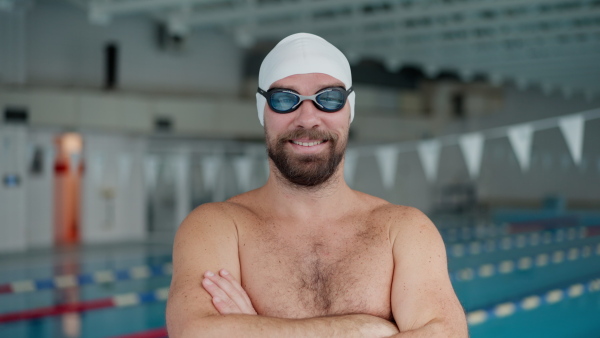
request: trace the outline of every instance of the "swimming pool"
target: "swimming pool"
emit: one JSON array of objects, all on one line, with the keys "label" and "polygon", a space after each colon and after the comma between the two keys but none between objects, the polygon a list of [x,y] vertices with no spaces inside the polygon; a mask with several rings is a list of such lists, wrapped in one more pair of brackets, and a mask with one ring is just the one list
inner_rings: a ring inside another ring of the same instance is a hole
[{"label": "swimming pool", "polygon": [[[165,304],[171,273],[171,243],[124,243],[57,250],[41,250],[18,254],[0,256],[0,337],[129,337],[148,338],[165,336]],[[534,231],[524,234],[509,234],[496,225],[495,234],[478,237],[446,239],[449,256],[449,271],[455,289],[468,315],[471,337],[597,337],[600,330],[600,237],[579,229],[575,232],[560,228],[549,231]]]}]

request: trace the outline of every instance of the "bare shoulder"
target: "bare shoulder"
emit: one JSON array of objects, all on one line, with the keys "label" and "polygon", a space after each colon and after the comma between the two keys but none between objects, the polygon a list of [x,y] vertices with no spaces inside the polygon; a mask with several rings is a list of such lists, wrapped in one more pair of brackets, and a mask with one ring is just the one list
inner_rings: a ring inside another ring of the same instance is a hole
[{"label": "bare shoulder", "polygon": [[441,238],[438,230],[431,220],[423,212],[416,208],[408,206],[394,204],[381,200],[372,211],[373,218],[388,225],[390,234],[389,238],[394,244],[396,241],[409,242],[424,244],[424,242],[434,242],[439,243]]},{"label": "bare shoulder", "polygon": [[236,220],[242,217],[249,217],[253,212],[242,202],[248,198],[240,199],[237,196],[224,202],[215,202],[202,204],[194,209],[186,218],[182,223],[179,230],[184,232],[201,230],[202,228],[211,227],[214,225],[219,225],[218,229],[225,229],[228,227],[235,227],[237,224]]},{"label": "bare shoulder", "polygon": [[195,259],[210,257],[205,254],[212,247],[220,247],[217,251],[213,250],[212,253],[215,254],[226,249],[237,254],[238,234],[238,228],[236,219],[241,212],[240,207],[235,204],[227,202],[215,202],[202,204],[189,213],[179,227],[174,240],[173,255],[174,263],[179,262],[179,258],[187,259],[191,257],[195,257]]},{"label": "bare shoulder", "polygon": [[202,232],[214,227],[214,230],[223,230],[225,231],[232,226],[234,226],[233,219],[230,210],[231,208],[225,203],[222,202],[218,203],[206,203],[199,206],[190,212],[181,224],[177,232],[176,241],[177,242],[178,237],[187,236],[194,233]]}]

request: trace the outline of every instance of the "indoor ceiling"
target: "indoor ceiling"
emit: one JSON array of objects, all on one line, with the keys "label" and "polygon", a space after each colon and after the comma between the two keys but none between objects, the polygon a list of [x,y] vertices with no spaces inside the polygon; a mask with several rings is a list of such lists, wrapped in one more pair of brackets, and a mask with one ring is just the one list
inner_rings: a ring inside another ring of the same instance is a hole
[{"label": "indoor ceiling", "polygon": [[[183,36],[202,29],[217,29],[229,34],[245,49],[263,41],[275,41],[291,33],[303,31],[318,34],[339,47],[353,63],[365,59],[378,59],[392,72],[404,66],[418,66],[427,76],[434,77],[442,71],[454,72],[467,82],[477,76],[483,76],[496,85],[510,82],[522,89],[535,85],[547,93],[561,93],[567,96],[582,94],[590,98],[600,95],[600,0],[388,0],[384,1],[362,0],[65,0],[84,9],[91,23],[106,25],[131,15],[146,15],[164,22],[171,34]],[[0,5],[9,6],[15,0],[0,0]]]}]

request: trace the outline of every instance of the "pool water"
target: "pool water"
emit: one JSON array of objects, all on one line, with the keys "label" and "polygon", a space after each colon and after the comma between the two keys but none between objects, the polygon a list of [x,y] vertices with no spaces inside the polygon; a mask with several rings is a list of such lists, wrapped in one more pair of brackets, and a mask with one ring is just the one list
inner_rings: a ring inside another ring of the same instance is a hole
[{"label": "pool water", "polygon": [[[0,337],[69,337],[103,338],[108,337],[134,337],[141,338],[164,337],[166,296],[171,277],[171,243],[124,243],[118,244],[31,251],[25,253],[0,255]],[[545,242],[527,241],[509,249],[467,252],[460,255],[449,255],[449,269],[455,290],[468,315],[471,337],[600,337],[600,236],[563,238]],[[452,250],[457,241],[447,239],[447,249]],[[499,233],[484,240],[501,238],[507,234]],[[523,305],[526,298],[530,299],[529,305]],[[464,245],[472,245],[473,239]]]}]

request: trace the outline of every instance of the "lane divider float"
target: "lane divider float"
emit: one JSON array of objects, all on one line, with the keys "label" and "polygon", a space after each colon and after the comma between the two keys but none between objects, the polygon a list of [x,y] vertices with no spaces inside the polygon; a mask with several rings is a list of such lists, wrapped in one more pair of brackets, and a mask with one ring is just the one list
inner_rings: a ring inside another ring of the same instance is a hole
[{"label": "lane divider float", "polygon": [[543,245],[547,245],[578,240],[592,237],[600,235],[596,233],[588,232],[587,227],[576,227],[578,228],[560,229],[552,231],[547,230],[540,232],[535,232],[527,234],[519,234],[493,239],[452,244],[447,247],[447,255],[451,258],[456,258],[473,255],[477,255],[485,253],[491,253],[500,250],[506,251],[517,248],[519,249],[523,248]]},{"label": "lane divider float", "polygon": [[33,280],[22,280],[0,285],[0,294],[34,292],[34,291],[58,289],[73,287],[114,282],[118,281],[146,279],[151,277],[172,275],[172,263],[168,262],[161,265],[145,265],[132,267],[127,269],[115,270],[103,270],[76,275],[61,275],[49,278]]},{"label": "lane divider float", "polygon": [[169,288],[165,287],[145,292],[121,294],[106,298],[56,305],[15,312],[0,314],[0,323],[3,323],[34,319],[76,312],[83,312],[100,309],[125,307],[151,303],[162,301],[166,301],[168,296]]},{"label": "lane divider float", "polygon": [[[486,225],[481,224],[475,225],[456,227],[441,227],[440,232],[445,241],[450,243],[460,241],[467,241],[469,240],[494,238],[500,236],[522,233],[540,232],[548,230],[569,229],[567,228],[577,227],[580,222],[579,218],[575,216],[565,216],[563,217],[516,222],[505,222],[501,224],[490,223]],[[599,231],[600,227],[596,226],[591,226]]]},{"label": "lane divider float", "polygon": [[543,293],[531,295],[514,302],[506,302],[498,304],[486,309],[471,311],[467,313],[467,319],[469,326],[473,326],[480,325],[491,320],[512,316],[516,313],[524,311],[530,311],[545,305],[551,305],[563,301],[580,297],[587,294],[591,294],[600,291],[600,278],[596,278],[584,283],[578,283],[572,284],[564,288],[553,289]]},{"label": "lane divider float", "polygon": [[579,259],[583,259],[595,256],[600,256],[600,243],[594,245],[586,245],[579,247],[574,247],[563,250],[557,250],[530,256],[524,256],[515,259],[503,260],[498,263],[488,263],[482,264],[475,268],[469,267],[450,272],[450,278],[452,282],[466,282],[471,281],[477,278],[488,278],[498,274],[509,274],[519,270],[521,271],[548,266],[551,264],[560,264],[566,262],[572,262]]},{"label": "lane divider float", "polygon": [[440,229],[440,233],[445,242],[450,243],[459,241],[478,240],[503,236],[508,234],[508,223],[498,225],[494,224],[473,226],[465,226],[458,228],[444,228]]},{"label": "lane divider float", "polygon": [[153,329],[150,330],[138,332],[130,334],[123,335],[112,337],[110,338],[166,338],[168,337],[168,333],[165,327],[161,328]]}]

